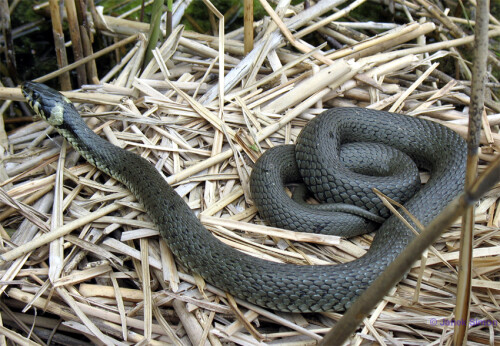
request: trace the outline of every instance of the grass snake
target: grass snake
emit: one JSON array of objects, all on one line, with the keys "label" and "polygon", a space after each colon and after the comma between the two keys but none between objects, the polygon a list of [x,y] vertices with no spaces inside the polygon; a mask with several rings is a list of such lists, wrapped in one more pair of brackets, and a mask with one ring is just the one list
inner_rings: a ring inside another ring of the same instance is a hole
[{"label": "grass snake", "polygon": [[[213,236],[201,223],[183,200],[148,161],[135,154],[112,145],[89,129],[72,103],[58,92],[42,84],[26,81],[21,88],[28,102],[35,112],[58,130],[89,163],[126,185],[142,204],[177,259],[185,266],[219,288],[237,297],[274,310],[295,312],[344,311],[405,247],[414,236],[395,216],[389,216],[379,228],[367,253],[355,261],[336,265],[312,266],[276,263],[246,255],[224,244]],[[344,181],[352,174],[339,157],[341,145],[352,142],[375,142],[397,148],[413,159],[419,167],[430,170],[431,177],[425,186],[405,202],[405,207],[425,225],[441,211],[447,203],[462,190],[465,170],[465,143],[457,134],[443,126],[429,121],[386,112],[359,108],[336,108],[324,112],[311,120],[301,133],[295,146],[284,146],[286,154],[270,149],[263,157],[271,157],[271,164],[258,162],[251,179],[254,184],[251,191],[262,214],[270,208],[286,214],[279,218],[294,220],[294,210],[281,210],[283,204],[275,205],[263,191],[268,187],[281,187],[288,168],[276,171],[273,163],[280,162],[293,166],[289,155],[295,156],[298,168],[305,175],[304,179],[317,198],[330,202],[339,200],[339,196],[330,194],[331,185]],[[367,207],[370,213],[387,216],[369,186],[352,186],[348,184],[339,195],[348,197],[344,204],[352,204],[357,208]],[[308,226],[311,231],[321,232],[322,226]],[[371,154],[376,162],[384,154]],[[312,217],[306,216],[295,223],[305,222]],[[340,175],[330,174],[329,168],[338,171]],[[279,193],[271,193],[281,204]],[[389,181],[389,190],[396,186]],[[348,230],[344,235],[354,234]]]}]

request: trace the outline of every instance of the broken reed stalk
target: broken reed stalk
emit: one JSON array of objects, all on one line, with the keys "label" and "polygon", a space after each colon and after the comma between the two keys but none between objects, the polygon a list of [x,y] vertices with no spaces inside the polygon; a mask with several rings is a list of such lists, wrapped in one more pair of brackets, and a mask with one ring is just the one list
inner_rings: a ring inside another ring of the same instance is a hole
[{"label": "broken reed stalk", "polygon": [[[60,14],[61,13],[59,5],[59,1],[55,0],[49,0],[49,4],[53,34],[55,49],[56,56],[59,69],[68,65],[68,62],[64,38],[64,34]],[[61,86],[61,90],[71,90],[71,85],[70,76],[68,71],[67,71],[59,76],[59,81]]]},{"label": "broken reed stalk", "polygon": [[[481,125],[484,109],[484,101],[488,48],[488,32],[489,0],[478,0],[476,19],[474,49],[474,63],[472,69],[471,102],[469,113],[469,118],[467,142],[467,168],[465,180],[465,189],[470,188],[477,176],[477,171],[481,130]],[[472,203],[465,211],[462,223],[462,232],[460,244],[460,260],[457,290],[457,301],[455,311],[455,320],[463,323],[455,323],[454,345],[466,344],[469,321],[469,314],[471,294],[472,266],[472,251],[474,236],[474,215],[475,207]]]},{"label": "broken reed stalk", "polygon": [[244,0],[244,53],[246,54],[250,52],[253,48],[253,33],[254,27],[253,29],[254,21],[253,0]]},{"label": "broken reed stalk", "polygon": [[138,38],[138,34],[131,36],[127,37],[122,40],[95,53],[89,56],[87,56],[79,60],[60,69],[48,74],[44,76],[33,79],[33,81],[41,83],[45,82],[51,79],[61,75],[90,61],[96,59],[113,51],[116,49],[134,41]]},{"label": "broken reed stalk", "polygon": [[[65,7],[67,20],[69,28],[69,31],[72,43],[72,49],[76,63],[84,57],[83,51],[82,40],[75,2],[71,0],[64,0]],[[87,77],[85,65],[81,64],[77,66],[76,65],[78,85],[87,84]]]}]

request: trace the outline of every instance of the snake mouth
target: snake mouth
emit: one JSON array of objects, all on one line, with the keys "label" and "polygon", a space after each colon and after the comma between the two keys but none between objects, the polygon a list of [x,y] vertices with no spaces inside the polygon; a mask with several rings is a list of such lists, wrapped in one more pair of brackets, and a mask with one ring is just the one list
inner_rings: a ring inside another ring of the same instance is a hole
[{"label": "snake mouth", "polygon": [[24,96],[31,107],[34,108],[36,100],[40,98],[40,96],[33,84],[35,84],[34,83],[26,81],[21,84],[21,90]]}]

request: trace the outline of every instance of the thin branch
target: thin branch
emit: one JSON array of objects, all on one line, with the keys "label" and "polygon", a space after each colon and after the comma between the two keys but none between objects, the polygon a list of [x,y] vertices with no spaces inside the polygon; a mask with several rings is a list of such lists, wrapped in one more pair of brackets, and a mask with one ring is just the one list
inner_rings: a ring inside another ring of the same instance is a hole
[{"label": "thin branch", "polygon": [[440,237],[441,233],[445,230],[472,205],[500,180],[500,158],[497,158],[479,178],[474,183],[471,187],[457,197],[426,227],[424,231],[409,244],[406,248],[386,269],[373,283],[354,303],[334,327],[328,333],[322,341],[322,345],[342,345],[347,339],[357,328],[374,307],[378,304],[395,284],[401,280],[404,275],[411,268],[413,263],[420,258],[421,254]]},{"label": "thin branch", "polygon": [[[479,0],[477,8],[475,32],[474,57],[474,64],[472,68],[472,83],[471,106],[469,112],[469,126],[467,142],[467,168],[465,182],[465,188],[471,186],[477,175],[478,158],[481,130],[481,121],[484,110],[484,99],[486,75],[486,65],[488,53],[488,35],[489,0]],[[455,320],[463,323],[455,323],[454,345],[461,345],[467,341],[467,337],[471,292],[472,268],[472,255],[475,207],[472,205],[465,211],[462,222],[462,231],[460,239],[460,258],[455,315]]]}]

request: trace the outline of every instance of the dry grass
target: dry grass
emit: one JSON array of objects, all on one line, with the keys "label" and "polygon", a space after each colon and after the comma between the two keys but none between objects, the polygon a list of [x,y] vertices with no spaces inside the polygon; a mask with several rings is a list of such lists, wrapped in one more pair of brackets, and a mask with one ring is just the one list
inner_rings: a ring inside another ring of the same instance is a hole
[{"label": "dry grass", "polygon": [[[425,10],[426,0],[394,3],[409,17],[406,25],[332,22],[345,15],[346,11],[328,18],[319,3],[306,12],[299,7],[285,6],[257,25],[255,49],[244,59],[242,30],[215,37],[177,30],[154,54],[154,58],[141,74],[137,72],[146,44],[141,34],[121,66],[102,79],[106,83],[85,86],[82,90],[66,94],[77,103],[83,116],[89,117],[88,125],[111,142],[144,157],[159,168],[210,231],[222,241],[247,253],[274,261],[307,264],[323,264],[349,261],[366,253],[374,234],[349,239],[296,233],[262,226],[248,191],[248,178],[253,163],[267,147],[293,142],[305,123],[325,108],[340,106],[357,106],[399,112],[443,123],[465,136],[469,103],[467,80],[452,80],[438,72],[440,58],[450,55],[462,62],[459,51],[472,41],[471,35],[456,36],[462,20],[447,16],[434,7],[432,15]],[[315,345],[341,315],[335,313],[299,314],[274,313],[231,298],[175,264],[174,258],[135,198],[124,188],[83,161],[40,120],[2,137],[3,155],[0,214],[3,259],[7,261],[0,271],[0,291],[4,298],[0,303],[0,343],[3,335],[22,344],[35,321],[37,335],[46,340],[44,333],[54,330],[54,337],[67,343],[79,333],[95,343],[141,342],[204,345],[278,343],[284,345]],[[452,321],[455,302],[460,225],[458,220],[377,308],[350,342],[355,345],[373,342],[384,344],[449,344],[453,331]],[[471,313],[470,344],[499,344],[500,185],[495,186],[476,208]],[[500,142],[497,95],[490,95],[483,124],[480,171],[499,154]],[[308,32],[326,35],[350,47],[333,51],[312,48],[300,38]],[[19,89],[0,88],[1,99],[22,100]],[[381,34],[369,37],[355,29],[367,25]],[[491,37],[500,35],[499,22],[491,18]],[[108,28],[118,28],[126,22],[110,22]],[[431,35],[442,40],[428,45]],[[493,67],[499,62],[491,54]]]}]

